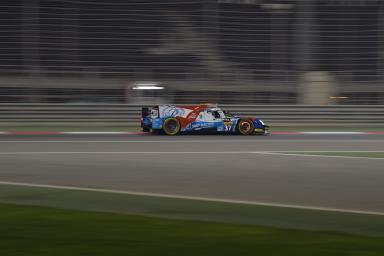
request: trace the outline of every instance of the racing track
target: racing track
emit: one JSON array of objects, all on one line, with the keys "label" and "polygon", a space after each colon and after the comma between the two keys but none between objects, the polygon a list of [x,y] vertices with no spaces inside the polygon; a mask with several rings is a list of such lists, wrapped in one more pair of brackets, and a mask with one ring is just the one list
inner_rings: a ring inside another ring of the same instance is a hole
[{"label": "racing track", "polygon": [[259,202],[380,212],[384,213],[384,159],[344,158],[269,154],[265,152],[292,151],[384,151],[384,135],[274,135],[269,137],[215,136],[180,136],[176,137],[133,135],[90,135],[36,136],[0,136],[0,181],[20,182],[122,190],[185,196],[202,197]]}]

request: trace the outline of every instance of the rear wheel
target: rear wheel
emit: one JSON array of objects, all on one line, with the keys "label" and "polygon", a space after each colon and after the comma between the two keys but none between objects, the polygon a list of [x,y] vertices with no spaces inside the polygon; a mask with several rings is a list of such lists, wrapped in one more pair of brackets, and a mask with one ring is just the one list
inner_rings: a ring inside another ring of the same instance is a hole
[{"label": "rear wheel", "polygon": [[181,126],[179,121],[175,118],[167,118],[164,122],[163,126],[163,130],[165,134],[170,135],[176,135],[180,132]]},{"label": "rear wheel", "polygon": [[254,130],[254,125],[252,121],[250,120],[248,120],[240,119],[237,126],[237,130],[239,134],[244,135],[249,135],[253,134]]},{"label": "rear wheel", "polygon": [[142,130],[144,132],[150,132],[150,128],[148,127],[143,127]]}]

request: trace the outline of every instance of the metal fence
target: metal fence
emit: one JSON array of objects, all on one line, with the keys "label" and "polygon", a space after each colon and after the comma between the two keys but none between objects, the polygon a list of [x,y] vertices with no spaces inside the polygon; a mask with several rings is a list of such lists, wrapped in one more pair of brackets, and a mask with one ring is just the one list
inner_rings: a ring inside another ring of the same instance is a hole
[{"label": "metal fence", "polygon": [[[379,0],[178,0],[171,1],[139,0],[126,1],[116,0],[103,1],[99,0],[2,0],[0,4],[1,21],[0,30],[0,79],[0,98],[0,102],[23,102],[23,97],[1,97],[15,92],[15,87],[21,89],[16,93],[28,97],[31,91],[38,96],[29,98],[28,102],[42,102],[47,94],[52,100],[57,93],[62,96],[57,102],[66,98],[70,100],[77,90],[89,90],[89,94],[97,96],[95,102],[102,98],[106,101],[120,103],[125,89],[139,82],[150,82],[165,85],[177,94],[187,95],[199,90],[214,98],[217,92],[249,92],[256,101],[248,98],[248,103],[283,104],[301,103],[302,87],[322,79],[322,86],[332,87],[328,95],[345,97],[341,104],[384,104],[384,3]],[[120,88],[115,92],[95,92],[95,88],[89,85],[94,80],[101,80],[97,88],[105,90]],[[257,100],[260,95],[272,95],[261,102]],[[247,96],[239,95],[236,103],[241,103]],[[113,86],[108,79],[117,79]]]},{"label": "metal fence", "polygon": [[[98,104],[94,105],[90,104],[73,105],[59,104],[0,104],[0,127],[13,126],[56,126],[60,127],[71,126],[82,126],[89,127],[100,126],[111,127],[115,126],[124,127],[133,126],[138,127],[140,123],[141,105],[111,104]],[[266,105],[221,105],[222,108],[235,114],[252,117],[258,117],[264,120],[271,125],[302,125],[309,126],[313,125],[317,126],[322,125],[349,125],[357,127],[371,125],[384,125],[384,105],[378,106],[326,106],[280,105],[264,106]]]}]

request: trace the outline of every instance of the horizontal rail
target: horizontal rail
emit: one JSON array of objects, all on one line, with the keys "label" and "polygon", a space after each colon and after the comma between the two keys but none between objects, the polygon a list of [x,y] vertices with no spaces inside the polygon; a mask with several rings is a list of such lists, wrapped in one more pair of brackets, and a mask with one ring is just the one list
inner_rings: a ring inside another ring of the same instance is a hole
[{"label": "horizontal rail", "polygon": [[[37,125],[88,126],[139,126],[140,122],[141,105],[113,104],[0,104],[0,126],[18,125],[23,126]],[[272,125],[292,124],[293,125],[297,123],[304,125],[318,124],[341,125],[349,124],[352,125],[384,125],[384,105],[342,105],[320,106],[294,105],[219,105],[224,109],[239,115],[250,117],[257,117],[261,118]]]}]

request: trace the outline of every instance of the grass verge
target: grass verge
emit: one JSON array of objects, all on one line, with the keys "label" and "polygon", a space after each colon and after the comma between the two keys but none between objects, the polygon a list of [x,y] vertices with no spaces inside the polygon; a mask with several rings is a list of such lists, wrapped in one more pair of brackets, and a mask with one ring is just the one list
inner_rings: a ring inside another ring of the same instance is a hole
[{"label": "grass verge", "polygon": [[292,230],[209,222],[174,220],[158,218],[108,213],[100,213],[14,205],[0,204],[0,255],[4,256],[13,255],[43,256],[48,255],[64,256],[89,255],[169,255],[218,255],[222,256],[229,255],[325,255],[380,255],[384,250],[384,238],[321,232],[315,232]]},{"label": "grass verge", "polygon": [[73,189],[61,189],[41,187],[7,185],[1,184],[0,189],[0,203],[48,207],[64,209],[85,211],[119,213],[185,220],[193,220],[274,227],[279,228],[298,229],[302,230],[338,232],[374,236],[384,236],[384,216],[326,211],[301,209],[285,207],[276,207],[261,205],[239,204],[200,200],[183,199],[127,194],[84,191]]}]

